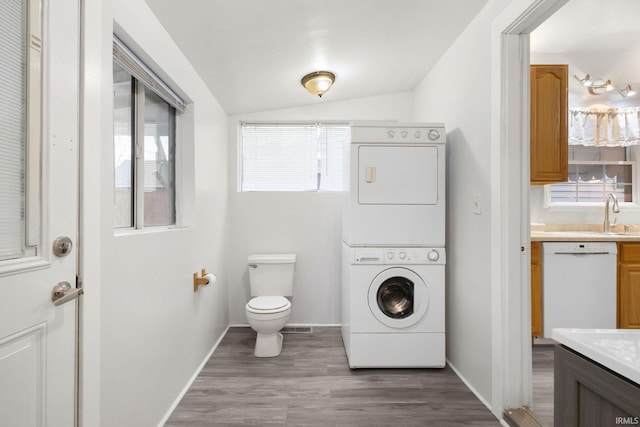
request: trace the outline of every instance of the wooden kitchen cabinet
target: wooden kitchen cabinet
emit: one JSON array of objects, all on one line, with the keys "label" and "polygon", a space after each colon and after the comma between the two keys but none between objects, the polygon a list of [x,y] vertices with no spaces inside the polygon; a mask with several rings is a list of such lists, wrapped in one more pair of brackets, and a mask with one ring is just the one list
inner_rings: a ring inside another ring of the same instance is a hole
[{"label": "wooden kitchen cabinet", "polygon": [[617,327],[625,329],[640,329],[640,242],[618,242],[618,249],[617,300]]},{"label": "wooden kitchen cabinet", "polygon": [[555,65],[530,65],[530,167],[531,183],[537,185],[568,181],[568,65],[562,64]]},{"label": "wooden kitchen cabinet", "polygon": [[543,335],[543,315],[542,284],[542,247],[541,242],[531,242],[531,327],[532,337]]}]

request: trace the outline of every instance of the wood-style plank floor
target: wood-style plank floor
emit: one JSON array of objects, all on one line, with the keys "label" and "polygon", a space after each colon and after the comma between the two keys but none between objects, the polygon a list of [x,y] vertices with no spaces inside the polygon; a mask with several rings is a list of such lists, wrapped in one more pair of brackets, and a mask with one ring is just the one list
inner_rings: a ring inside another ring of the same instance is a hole
[{"label": "wood-style plank floor", "polygon": [[231,328],[166,424],[167,427],[228,425],[255,426],[283,425],[290,426],[342,426],[346,427],[371,426],[500,426],[499,422],[450,369],[349,369],[342,341],[340,328],[316,327],[312,334],[286,334],[282,353],[276,358],[256,358],[252,355],[256,332],[249,328]]},{"label": "wood-style plank floor", "polygon": [[533,402],[532,409],[537,419],[548,427],[553,427],[554,384],[553,345],[534,345],[532,351],[533,377],[532,375],[533,389],[533,393],[532,398]]}]

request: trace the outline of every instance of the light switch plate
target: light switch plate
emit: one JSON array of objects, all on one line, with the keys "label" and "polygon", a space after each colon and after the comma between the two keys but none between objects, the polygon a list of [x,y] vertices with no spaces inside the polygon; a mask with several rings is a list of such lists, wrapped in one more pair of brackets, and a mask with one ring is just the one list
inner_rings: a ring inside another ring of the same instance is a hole
[{"label": "light switch plate", "polygon": [[473,198],[473,213],[476,215],[480,215],[482,212],[482,207],[481,196],[480,194],[476,194]]}]

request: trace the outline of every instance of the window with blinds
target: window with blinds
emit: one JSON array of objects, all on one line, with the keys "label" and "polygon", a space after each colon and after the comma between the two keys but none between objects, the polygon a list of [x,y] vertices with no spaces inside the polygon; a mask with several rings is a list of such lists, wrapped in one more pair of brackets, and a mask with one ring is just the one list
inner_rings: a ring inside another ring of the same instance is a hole
[{"label": "window with blinds", "polygon": [[348,124],[289,124],[243,123],[241,126],[240,191],[348,191],[348,166],[350,135]]},{"label": "window with blinds", "polygon": [[615,194],[620,202],[636,203],[635,190],[637,178],[636,162],[638,146],[624,147],[599,147],[576,145],[570,145],[569,150],[569,178],[567,182],[554,184],[546,186],[547,200],[549,204],[587,204],[602,203],[605,197],[610,193]]},{"label": "window with blinds", "polygon": [[611,193],[615,194],[620,202],[637,204],[637,192],[638,172],[636,165],[639,156],[640,128],[640,107],[621,108],[600,107],[596,108],[570,108],[569,113],[569,174],[567,182],[544,186],[548,205],[586,205],[601,204],[606,196]]},{"label": "window with blinds", "polygon": [[2,98],[0,105],[0,260],[20,258],[24,256],[26,236],[25,205],[27,111],[25,107],[27,103],[27,2],[19,0],[8,0],[0,3],[0,13],[3,23],[0,28],[0,91]]}]

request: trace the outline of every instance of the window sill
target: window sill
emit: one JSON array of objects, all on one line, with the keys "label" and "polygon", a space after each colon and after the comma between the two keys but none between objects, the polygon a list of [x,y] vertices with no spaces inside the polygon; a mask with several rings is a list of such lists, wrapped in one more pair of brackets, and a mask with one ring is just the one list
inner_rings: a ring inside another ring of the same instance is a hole
[{"label": "window sill", "polygon": [[[567,207],[603,207],[604,203],[604,198],[602,202],[593,202],[577,203],[569,202],[565,203],[561,202],[555,202],[551,203],[547,202],[545,205],[546,208]],[[636,207],[640,208],[640,204],[632,202],[623,202],[619,202],[619,206],[632,207]]]},{"label": "window sill", "polygon": [[236,192],[241,193],[277,193],[300,194],[308,194],[312,193],[329,194],[337,194],[335,193],[341,194],[346,193],[350,190],[281,190],[269,189],[267,190],[239,190]]},{"label": "window sill", "polygon": [[147,227],[139,229],[129,228],[114,229],[114,237],[138,236],[141,235],[161,233],[172,232],[176,232],[188,230],[192,229],[194,227],[186,226],[156,226],[152,227]]},{"label": "window sill", "polygon": [[[551,213],[556,212],[563,212],[567,213],[574,212],[581,212],[583,213],[587,211],[600,212],[604,209],[604,202],[600,203],[585,203],[581,204],[569,203],[560,203],[548,204],[544,206],[544,210]],[[620,211],[626,213],[640,213],[640,204],[629,202],[620,202],[619,205]]]}]

